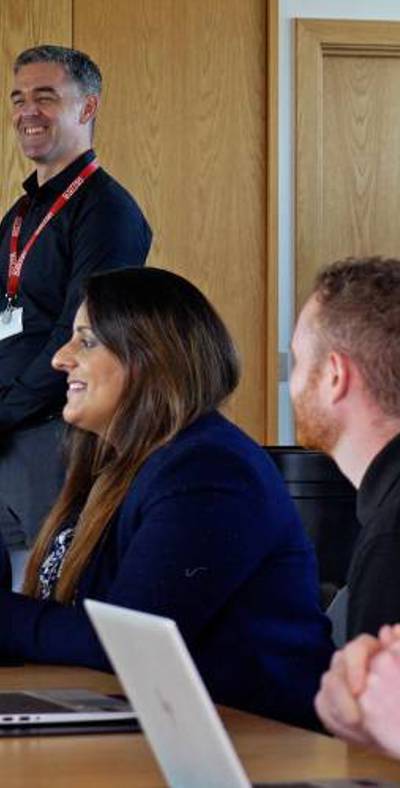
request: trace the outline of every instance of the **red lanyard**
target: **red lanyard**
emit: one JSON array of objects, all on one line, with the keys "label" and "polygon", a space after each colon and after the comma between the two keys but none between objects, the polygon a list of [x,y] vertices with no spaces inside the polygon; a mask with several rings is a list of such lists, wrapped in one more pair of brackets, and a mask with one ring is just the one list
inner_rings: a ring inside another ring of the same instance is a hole
[{"label": "red lanyard", "polygon": [[22,268],[28,253],[41,233],[49,222],[64,206],[89,177],[98,169],[99,164],[96,158],[84,167],[63,193],[56,199],[45,216],[26,243],[19,256],[18,253],[18,243],[21,230],[22,224],[27,212],[29,204],[29,198],[22,198],[20,205],[19,210],[14,220],[11,233],[8,275],[7,286],[7,299],[10,304],[18,292]]}]

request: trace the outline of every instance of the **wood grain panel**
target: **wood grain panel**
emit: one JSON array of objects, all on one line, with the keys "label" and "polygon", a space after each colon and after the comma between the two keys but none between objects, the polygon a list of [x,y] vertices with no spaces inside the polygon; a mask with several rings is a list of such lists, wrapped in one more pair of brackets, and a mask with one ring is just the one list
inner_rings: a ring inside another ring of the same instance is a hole
[{"label": "wood grain panel", "polygon": [[297,217],[296,252],[297,306],[301,306],[309,291],[316,271],[322,264],[341,257],[379,254],[400,257],[400,226],[398,220],[400,205],[399,183],[400,179],[400,107],[398,99],[398,87],[400,79],[400,24],[377,22],[336,22],[321,20],[297,20],[297,48],[296,213]]},{"label": "wood grain panel", "polygon": [[265,436],[266,345],[265,287],[266,283],[266,137],[265,132],[266,78],[266,0],[166,0],[90,0],[74,0],[74,45],[89,52],[101,66],[105,77],[105,90],[96,146],[103,164],[135,194],[150,219],[155,235],[150,263],[178,271],[199,285],[221,312],[240,347],[244,370],[242,385],[228,409],[231,416],[262,441]]},{"label": "wood grain panel", "polygon": [[386,58],[374,57],[327,57],[324,62],[323,142],[324,152],[323,209],[330,219],[323,224],[327,231],[323,233],[322,258],[327,260],[351,254],[357,256],[376,254],[400,256],[400,228],[397,218],[400,214],[400,158],[399,154],[400,104],[398,98],[400,79],[400,49],[397,57]]},{"label": "wood grain panel", "polygon": [[0,5],[0,93],[3,99],[0,115],[0,154],[2,164],[0,202],[0,215],[2,216],[21,192],[21,182],[34,167],[21,154],[11,126],[10,115],[9,96],[12,84],[12,65],[17,55],[26,48],[43,43],[57,44],[70,46],[72,39],[72,0],[1,0]]}]

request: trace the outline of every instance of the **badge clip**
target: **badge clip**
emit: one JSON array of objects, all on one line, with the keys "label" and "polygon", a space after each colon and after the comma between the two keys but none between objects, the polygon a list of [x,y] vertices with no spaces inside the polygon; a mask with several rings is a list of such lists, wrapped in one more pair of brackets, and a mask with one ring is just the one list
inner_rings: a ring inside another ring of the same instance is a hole
[{"label": "badge clip", "polygon": [[5,309],[1,314],[1,320],[3,324],[9,324],[11,321],[13,309],[12,297],[8,296],[7,297],[7,303]]}]

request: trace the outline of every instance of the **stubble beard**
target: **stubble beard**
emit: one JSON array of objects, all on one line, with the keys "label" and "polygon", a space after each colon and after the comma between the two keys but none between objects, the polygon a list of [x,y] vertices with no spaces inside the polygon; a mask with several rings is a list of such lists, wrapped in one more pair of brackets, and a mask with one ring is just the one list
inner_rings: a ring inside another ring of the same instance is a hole
[{"label": "stubble beard", "polygon": [[336,420],[330,419],[316,400],[315,392],[317,387],[318,375],[318,371],[316,368],[310,376],[310,378],[304,390],[298,396],[293,404],[294,411],[297,442],[306,449],[317,450],[332,456],[334,448],[337,444],[340,433],[339,425]]}]

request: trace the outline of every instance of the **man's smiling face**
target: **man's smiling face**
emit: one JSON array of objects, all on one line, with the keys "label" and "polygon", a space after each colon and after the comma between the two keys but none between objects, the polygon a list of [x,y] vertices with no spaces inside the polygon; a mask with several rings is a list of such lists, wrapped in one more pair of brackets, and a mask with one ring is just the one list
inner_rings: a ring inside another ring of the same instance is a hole
[{"label": "man's smiling face", "polygon": [[15,75],[13,89],[11,93],[12,115],[13,125],[24,154],[35,162],[45,164],[54,163],[67,164],[81,153],[82,143],[86,140],[88,131],[84,113],[86,97],[81,94],[79,87],[68,75],[61,64],[47,62],[39,62],[21,66]]}]

